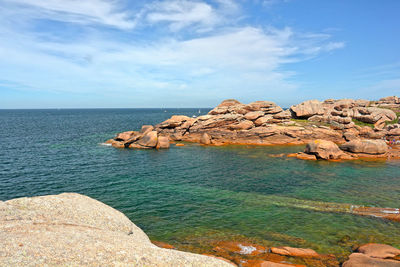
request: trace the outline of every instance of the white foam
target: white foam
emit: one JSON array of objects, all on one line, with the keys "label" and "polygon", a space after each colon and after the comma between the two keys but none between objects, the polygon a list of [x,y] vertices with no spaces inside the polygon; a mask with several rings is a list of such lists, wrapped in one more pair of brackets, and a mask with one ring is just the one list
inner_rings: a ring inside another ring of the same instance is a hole
[{"label": "white foam", "polygon": [[255,247],[251,246],[246,246],[239,244],[238,246],[240,247],[241,251],[238,253],[243,254],[251,254],[252,252],[258,250]]},{"label": "white foam", "polygon": [[100,143],[100,145],[105,146],[112,146],[112,144],[108,143]]},{"label": "white foam", "polygon": [[393,210],[384,210],[381,212],[388,214],[400,214],[400,213],[399,209],[395,209]]}]

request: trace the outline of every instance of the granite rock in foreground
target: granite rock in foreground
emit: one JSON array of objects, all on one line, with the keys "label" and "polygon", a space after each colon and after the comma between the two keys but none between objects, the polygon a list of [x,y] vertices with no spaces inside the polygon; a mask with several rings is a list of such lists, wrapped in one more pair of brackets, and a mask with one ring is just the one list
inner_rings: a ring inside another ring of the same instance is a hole
[{"label": "granite rock in foreground", "polygon": [[0,266],[137,266],[232,266],[229,264],[216,258],[168,249],[159,248],[151,243],[146,234],[134,224],[122,213],[98,201],[83,195],[72,193],[28,198],[21,198],[0,202]]}]

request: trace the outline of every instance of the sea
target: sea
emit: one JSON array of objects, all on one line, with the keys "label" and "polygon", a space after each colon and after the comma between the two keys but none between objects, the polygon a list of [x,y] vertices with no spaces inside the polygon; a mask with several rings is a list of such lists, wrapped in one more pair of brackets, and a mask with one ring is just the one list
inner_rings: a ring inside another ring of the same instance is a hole
[{"label": "sea", "polygon": [[122,212],[137,225],[153,240],[169,243],[182,250],[201,253],[209,251],[214,241],[244,240],[266,246],[289,246],[311,248],[320,253],[348,255],[355,245],[370,242],[383,243],[400,247],[400,223],[382,219],[325,210],[321,207],[342,204],[400,208],[400,161],[354,161],[342,162],[308,161],[285,157],[278,154],[302,151],[305,146],[255,146],[235,145],[215,147],[188,143],[183,146],[171,145],[170,149],[159,150],[118,149],[101,144],[119,132],[139,129],[146,124],[154,125],[176,114],[195,116],[207,114],[210,109],[197,109],[54,109],[32,110],[0,110],[0,200],[72,192],[84,194],[103,202]]}]

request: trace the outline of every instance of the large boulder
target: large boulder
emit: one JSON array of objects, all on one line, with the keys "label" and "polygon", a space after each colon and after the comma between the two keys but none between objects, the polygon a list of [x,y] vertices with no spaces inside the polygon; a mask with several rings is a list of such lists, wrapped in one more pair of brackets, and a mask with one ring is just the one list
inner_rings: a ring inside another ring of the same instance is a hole
[{"label": "large boulder", "polygon": [[274,120],[275,119],[282,120],[288,120],[292,118],[292,114],[291,114],[290,110],[286,110],[284,111],[283,111],[273,115]]},{"label": "large boulder", "polygon": [[391,246],[384,244],[380,244],[371,243],[360,246],[357,250],[357,252],[350,255],[349,260],[343,263],[343,267],[389,267],[400,267],[400,262],[398,256],[400,256],[400,250]]},{"label": "large boulder", "polygon": [[65,194],[26,198],[21,198],[0,202],[0,266],[232,266],[229,264],[216,258],[168,249],[160,248],[152,244],[146,234],[134,224],[122,213],[94,199],[75,193],[63,193]]},{"label": "large boulder", "polygon": [[346,154],[341,150],[339,148],[336,144],[330,141],[318,139],[307,144],[305,149],[305,153],[309,154],[314,155],[319,159],[327,159],[325,160],[334,159],[342,159],[346,158]]},{"label": "large boulder", "polygon": [[324,114],[324,109],[321,101],[316,100],[309,100],[296,105],[291,106],[290,110],[294,113],[295,116],[299,118],[307,118],[311,117],[315,115],[320,115]]},{"label": "large boulder", "polygon": [[137,142],[138,145],[151,148],[156,147],[158,142],[158,135],[157,131],[151,131],[146,134],[140,139]]},{"label": "large boulder", "polygon": [[400,262],[395,260],[388,259],[384,259],[369,257],[367,255],[360,253],[353,253],[349,256],[349,260],[343,263],[342,267],[400,267]]},{"label": "large boulder", "polygon": [[340,146],[340,150],[341,149],[348,152],[355,153],[368,154],[375,155],[384,154],[388,152],[388,147],[385,141],[381,140],[380,140],[358,139],[357,140],[353,140],[341,145]]},{"label": "large boulder", "polygon": [[393,258],[399,255],[400,255],[400,249],[395,248],[391,246],[385,244],[369,243],[364,245],[363,245],[358,248],[358,252],[362,253],[370,257],[379,258],[383,258],[381,259],[388,258]]},{"label": "large boulder", "polygon": [[169,138],[165,136],[158,136],[158,142],[156,146],[157,149],[168,149],[170,147]]}]

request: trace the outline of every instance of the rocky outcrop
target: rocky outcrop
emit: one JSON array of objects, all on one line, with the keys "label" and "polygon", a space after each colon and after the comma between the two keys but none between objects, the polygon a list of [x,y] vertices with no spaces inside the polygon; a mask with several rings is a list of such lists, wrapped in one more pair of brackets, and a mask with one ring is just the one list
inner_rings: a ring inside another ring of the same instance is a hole
[{"label": "rocky outcrop", "polygon": [[[285,111],[274,103],[270,101],[258,101],[247,104],[243,104],[235,100],[225,100],[206,115],[200,116],[194,119],[182,116],[177,121],[176,116],[155,126],[156,130],[163,135],[168,135],[173,141],[186,141],[217,145],[224,144],[256,144],[260,145],[279,144],[300,144],[318,138],[323,138],[333,140],[337,142],[343,142],[342,134],[326,126],[304,125],[296,125],[296,122],[290,120],[292,115],[289,109]],[[208,134],[210,142],[202,140],[203,133]],[[186,124],[183,122],[190,122]]]},{"label": "rocky outcrop", "polygon": [[[338,100],[329,99],[322,102],[318,100],[310,100],[293,106],[288,110],[284,110],[273,102],[269,101],[256,101],[245,105],[234,99],[225,100],[206,115],[193,118],[181,115],[176,115],[154,126],[147,126],[139,132],[130,131],[119,134],[113,139],[106,141],[115,147],[144,148],[167,148],[167,145],[161,146],[158,140],[161,136],[165,145],[167,137],[171,141],[180,141],[195,142],[210,145],[237,144],[268,145],[297,144],[306,144],[317,139],[327,140],[339,144],[360,139],[395,139],[400,137],[400,125],[396,124],[397,114],[390,109],[379,106],[388,103],[394,105],[400,109],[400,104],[397,97],[389,97],[376,102],[365,100],[342,99]],[[208,138],[202,138],[206,133]]]},{"label": "rocky outcrop", "polygon": [[396,267],[400,267],[400,250],[388,245],[382,244],[378,244],[370,243],[360,246],[356,251],[356,253],[351,254],[348,261],[343,263],[343,267]]},{"label": "rocky outcrop", "polygon": [[149,125],[144,125],[139,132],[135,131],[129,131],[117,134],[116,137],[105,142],[106,144],[110,144],[114,147],[119,148],[135,148],[146,149],[151,148],[164,149],[169,148],[169,137],[160,135],[157,131],[155,131],[153,126]]},{"label": "rocky outcrop", "polygon": [[160,248],[152,244],[145,233],[120,212],[100,202],[85,196],[73,193],[63,193],[65,194],[38,197],[14,199],[0,203],[0,266],[232,266],[224,261],[211,257],[173,250]]}]

